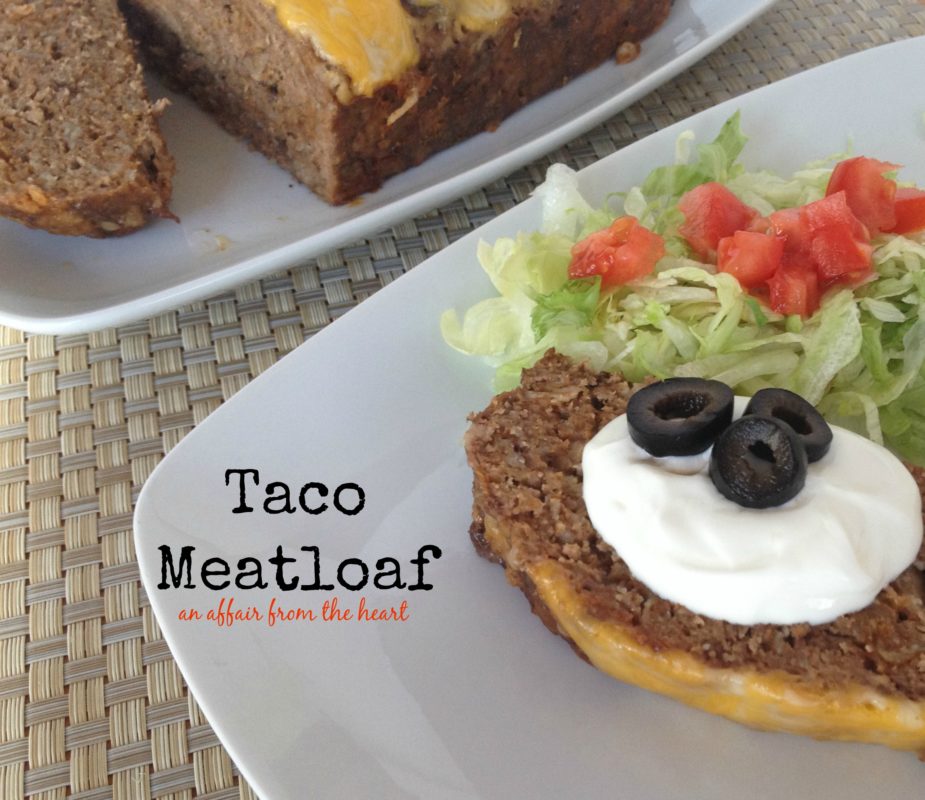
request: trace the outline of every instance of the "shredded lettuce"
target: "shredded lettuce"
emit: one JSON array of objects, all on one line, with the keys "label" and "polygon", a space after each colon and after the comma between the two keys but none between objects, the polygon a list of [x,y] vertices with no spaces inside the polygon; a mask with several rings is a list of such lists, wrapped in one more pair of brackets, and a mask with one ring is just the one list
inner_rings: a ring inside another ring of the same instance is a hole
[{"label": "shredded lettuce", "polygon": [[[837,155],[783,177],[765,171],[747,172],[738,160],[746,141],[737,114],[729,119],[712,142],[697,146],[690,131],[679,136],[674,164],[655,168],[640,185],[617,197],[622,207],[593,208],[580,194],[576,173],[561,164],[551,168],[540,190],[543,214],[542,231],[481,245],[477,257],[499,293],[460,314],[446,310],[440,324],[444,339],[457,350],[486,359],[496,368],[494,387],[498,392],[516,387],[521,373],[551,347],[594,368],[618,371],[632,381],[647,377],[700,376],[722,380],[744,395],[772,385],[792,389],[816,404],[827,418],[886,444],[909,461],[925,465],[925,236],[880,235],[873,240],[875,277],[858,288],[829,291],[816,314],[807,319],[777,315],[744,291],[734,277],[693,259],[676,227],[684,220],[676,205],[684,192],[705,181],[719,181],[762,214],[822,198]],[[599,279],[569,280],[568,269],[572,244],[625,212],[665,236],[668,252],[651,275],[610,292],[602,292]]]}]

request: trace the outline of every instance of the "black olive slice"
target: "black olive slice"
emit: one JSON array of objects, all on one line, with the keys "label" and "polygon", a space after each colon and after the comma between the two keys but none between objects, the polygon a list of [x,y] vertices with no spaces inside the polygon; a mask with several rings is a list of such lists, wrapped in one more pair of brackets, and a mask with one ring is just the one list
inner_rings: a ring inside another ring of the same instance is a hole
[{"label": "black olive slice", "polygon": [[644,387],[630,398],[627,408],[627,419],[630,436],[635,443],[654,456],[693,455],[705,451],[732,419],[734,395],[730,387],[718,381],[695,378],[672,378]]},{"label": "black olive slice", "polygon": [[819,461],[828,451],[833,439],[832,430],[819,412],[806,400],[796,393],[783,389],[770,388],[761,390],[752,397],[743,415],[758,414],[774,417],[788,424],[799,436],[805,448],[809,462]]},{"label": "black olive slice", "polygon": [[714,443],[709,472],[715,486],[725,497],[742,506],[753,508],[764,508],[780,505],[795,497],[804,486],[808,463],[805,449],[799,437],[787,423],[773,417],[754,414],[741,417],[724,430]]}]

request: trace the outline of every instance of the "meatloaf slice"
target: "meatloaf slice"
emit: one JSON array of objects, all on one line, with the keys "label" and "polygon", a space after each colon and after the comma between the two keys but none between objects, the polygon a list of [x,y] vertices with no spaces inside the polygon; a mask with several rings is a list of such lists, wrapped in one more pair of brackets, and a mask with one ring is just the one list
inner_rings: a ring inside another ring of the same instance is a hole
[{"label": "meatloaf slice", "polygon": [[[614,417],[624,412],[632,387],[616,374],[598,374],[551,352],[524,374],[520,388],[495,397],[485,410],[472,416],[465,444],[474,475],[472,539],[479,554],[504,565],[509,581],[525,592],[535,612],[554,633],[564,636],[583,657],[615,676],[754,726],[808,733],[815,736],[880,742],[904,749],[925,750],[925,552],[866,608],[821,625],[739,625],[707,618],[657,596],[633,576],[618,554],[595,533],[583,503],[581,459],[584,444]],[[916,482],[925,491],[925,473],[915,468]]]},{"label": "meatloaf slice", "polygon": [[131,41],[115,0],[6,0],[0,4],[0,213],[30,226],[55,233],[100,237],[127,233],[142,226],[151,216],[171,216],[168,207],[174,165],[155,122],[159,107],[150,105]]},{"label": "meatloaf slice", "polygon": [[[277,12],[297,13],[309,30],[323,14],[321,3],[295,0],[120,0],[134,31],[152,61],[166,77],[191,95],[232,133],[244,137],[330,203],[344,203],[379,187],[386,178],[417,164],[435,152],[486,129],[492,129],[519,107],[615,55],[619,44],[644,39],[666,18],[671,0],[592,2],[588,0],[497,0],[493,3],[467,3],[454,0],[353,0],[336,4],[339,11],[349,6],[352,13],[396,15],[410,38],[410,66],[377,82],[353,78],[334,56],[321,54],[309,34],[288,28]],[[459,14],[468,7],[500,8],[498,18],[480,24]],[[332,38],[352,41],[356,20],[346,13],[340,16],[346,28]]]}]

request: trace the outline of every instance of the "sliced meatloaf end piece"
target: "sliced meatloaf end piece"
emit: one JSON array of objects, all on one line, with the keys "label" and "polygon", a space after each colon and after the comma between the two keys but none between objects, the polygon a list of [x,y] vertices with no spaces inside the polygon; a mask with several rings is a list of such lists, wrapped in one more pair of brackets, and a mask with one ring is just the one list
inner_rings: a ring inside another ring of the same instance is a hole
[{"label": "sliced meatloaf end piece", "polygon": [[133,46],[115,0],[7,0],[0,5],[0,213],[26,225],[59,234],[101,237],[125,234],[143,226],[151,217],[173,217],[168,208],[174,164],[158,128],[157,119],[161,106],[149,102]]}]

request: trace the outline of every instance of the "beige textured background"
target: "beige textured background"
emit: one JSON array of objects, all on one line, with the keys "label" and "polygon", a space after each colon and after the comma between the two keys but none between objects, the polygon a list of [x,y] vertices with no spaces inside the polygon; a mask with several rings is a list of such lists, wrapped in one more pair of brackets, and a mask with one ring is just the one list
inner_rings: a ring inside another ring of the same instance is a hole
[{"label": "beige textured background", "polygon": [[580,167],[656,130],[722,100],[867,47],[925,33],[925,4],[904,0],[824,2],[820,0],[781,0],[778,6],[688,72],[593,131],[542,160],[445,207],[294,268],[201,302],[128,325],[83,335],[53,337],[0,328],[0,798],[50,800],[253,798],[188,691],[162,638],[139,582],[132,539],[132,512],[140,487],[166,451],[237,390],[332,320],[439,249],[524,198],[540,180],[550,159]]}]

